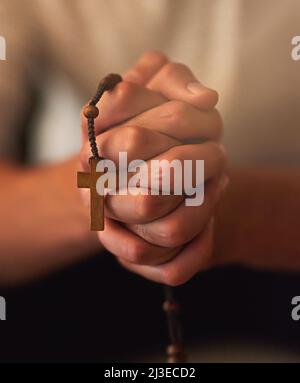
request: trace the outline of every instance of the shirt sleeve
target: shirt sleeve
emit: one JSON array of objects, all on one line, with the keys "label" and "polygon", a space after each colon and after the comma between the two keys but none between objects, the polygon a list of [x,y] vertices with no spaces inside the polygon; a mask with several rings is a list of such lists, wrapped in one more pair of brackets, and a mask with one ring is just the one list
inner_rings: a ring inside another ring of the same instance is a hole
[{"label": "shirt sleeve", "polygon": [[0,158],[9,159],[19,159],[21,138],[24,136],[24,131],[26,124],[26,117],[32,105],[34,84],[33,76],[35,68],[37,64],[40,44],[40,39],[34,14],[31,10],[30,2],[27,0],[2,0],[0,3],[0,35],[2,38],[2,49],[5,49],[1,56],[3,58],[5,52],[6,60],[0,60]]}]

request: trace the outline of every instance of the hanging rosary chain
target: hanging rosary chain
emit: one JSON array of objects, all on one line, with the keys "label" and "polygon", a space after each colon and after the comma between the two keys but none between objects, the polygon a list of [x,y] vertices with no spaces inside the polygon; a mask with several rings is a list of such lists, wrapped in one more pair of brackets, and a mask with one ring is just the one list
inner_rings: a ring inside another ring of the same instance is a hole
[{"label": "hanging rosary chain", "polygon": [[112,90],[118,83],[122,81],[122,77],[118,74],[109,74],[100,81],[97,91],[93,98],[89,101],[88,105],[84,108],[83,113],[87,119],[88,123],[88,136],[90,144],[92,155],[94,159],[100,159],[99,151],[98,150],[96,141],[94,120],[98,117],[99,113],[98,107],[96,106],[100,100],[105,91]]},{"label": "hanging rosary chain", "polygon": [[167,349],[168,363],[183,363],[186,361],[186,357],[183,346],[182,337],[182,333],[180,321],[180,315],[181,307],[177,302],[174,295],[174,290],[172,287],[164,285],[165,300],[163,304],[163,308],[166,313],[168,325],[169,332],[169,336],[171,343]]},{"label": "hanging rosary chain", "polygon": [[[180,307],[176,301],[174,295],[174,289],[168,286],[164,286],[165,298],[163,308],[166,313],[167,318],[170,342],[172,343],[167,347],[168,363],[176,363],[185,362],[185,354],[183,350],[181,328],[179,319]],[[94,96],[85,107],[83,111],[84,116],[87,118],[88,126],[88,135],[92,156],[95,159],[101,159],[98,149],[96,140],[94,120],[99,116],[99,110],[97,105],[105,91],[111,91],[118,83],[122,81],[122,77],[118,74],[109,74],[100,81],[98,88]]]},{"label": "hanging rosary chain", "polygon": [[94,119],[92,118],[88,118],[88,136],[90,144],[91,151],[92,153],[92,157],[96,159],[100,159],[99,152],[97,146],[95,134],[94,127]]}]

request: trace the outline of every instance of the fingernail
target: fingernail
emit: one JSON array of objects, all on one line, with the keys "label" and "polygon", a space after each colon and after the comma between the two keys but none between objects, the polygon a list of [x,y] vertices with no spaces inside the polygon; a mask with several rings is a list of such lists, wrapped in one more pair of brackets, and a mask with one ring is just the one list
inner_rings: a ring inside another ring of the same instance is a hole
[{"label": "fingernail", "polygon": [[202,92],[203,92],[204,89],[207,89],[204,85],[199,82],[191,82],[187,84],[187,89],[192,93],[196,95]]}]

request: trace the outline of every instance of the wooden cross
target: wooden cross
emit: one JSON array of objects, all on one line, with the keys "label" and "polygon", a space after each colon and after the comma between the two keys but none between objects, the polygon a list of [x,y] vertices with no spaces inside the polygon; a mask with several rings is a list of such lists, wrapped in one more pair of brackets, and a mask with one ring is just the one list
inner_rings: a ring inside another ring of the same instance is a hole
[{"label": "wooden cross", "polygon": [[91,231],[100,231],[104,230],[104,197],[103,190],[101,195],[97,192],[96,188],[96,184],[98,179],[103,173],[95,171],[99,160],[95,158],[90,158],[89,162],[90,166],[90,172],[77,172],[77,188],[90,188],[90,204],[91,226]]}]

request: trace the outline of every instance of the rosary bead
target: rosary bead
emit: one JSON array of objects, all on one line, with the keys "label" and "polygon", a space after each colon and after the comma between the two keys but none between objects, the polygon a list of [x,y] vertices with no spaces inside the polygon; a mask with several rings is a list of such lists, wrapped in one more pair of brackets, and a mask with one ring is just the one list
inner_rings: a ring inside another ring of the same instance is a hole
[{"label": "rosary bead", "polygon": [[180,307],[176,302],[170,301],[169,301],[168,300],[163,303],[163,310],[166,312],[178,312],[180,311]]},{"label": "rosary bead", "polygon": [[122,77],[118,74],[110,74],[108,75],[100,81],[99,87],[102,87],[106,89],[104,90],[109,90],[113,89],[116,85],[117,84],[122,81]]},{"label": "rosary bead", "polygon": [[99,114],[99,110],[96,106],[92,105],[88,105],[84,108],[83,112],[84,116],[89,119],[90,118],[97,118]]},{"label": "rosary bead", "polygon": [[169,356],[167,359],[167,363],[171,364],[184,363],[185,363],[185,359],[183,357],[179,356]]},{"label": "rosary bead", "polygon": [[167,354],[169,355],[173,355],[180,354],[182,352],[182,348],[181,345],[177,344],[172,344],[168,346],[167,350]]},{"label": "rosary bead", "polygon": [[168,363],[184,363],[185,361],[185,357],[184,353],[183,348],[181,345],[177,344],[172,344],[168,346],[167,351],[168,359]]}]

